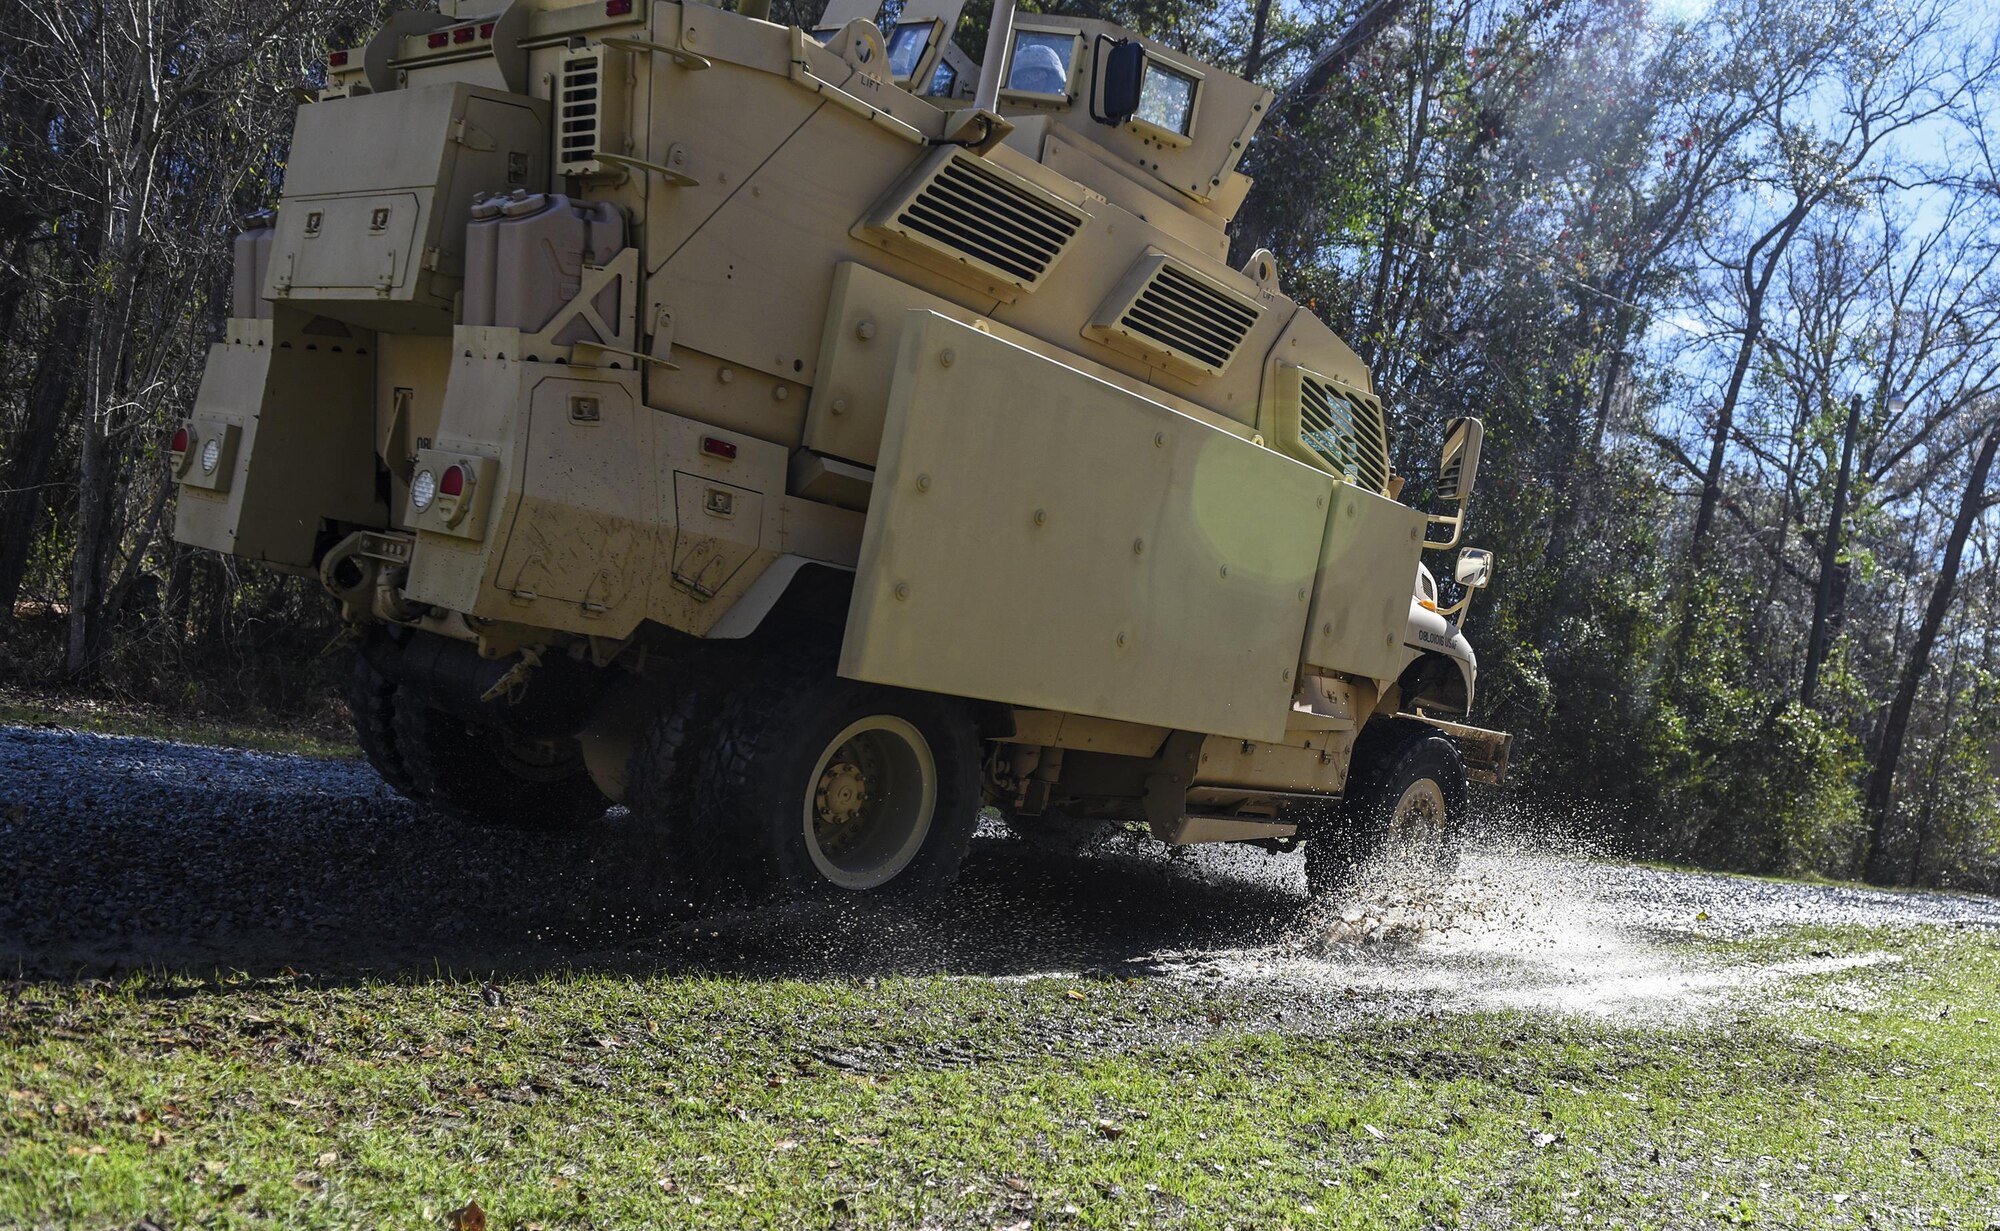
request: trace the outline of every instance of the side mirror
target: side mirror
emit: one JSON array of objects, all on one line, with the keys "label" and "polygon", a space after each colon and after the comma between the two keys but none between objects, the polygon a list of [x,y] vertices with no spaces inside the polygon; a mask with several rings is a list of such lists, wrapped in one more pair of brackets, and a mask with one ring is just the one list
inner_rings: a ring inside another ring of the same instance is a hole
[{"label": "side mirror", "polygon": [[1462,417],[1451,421],[1447,429],[1447,437],[1440,464],[1438,487],[1440,499],[1461,504],[1468,500],[1475,486],[1483,438],[1483,424],[1478,418]]},{"label": "side mirror", "polygon": [[1096,67],[1092,89],[1091,110],[1092,118],[1107,125],[1122,125],[1135,114],[1140,102],[1142,80],[1146,59],[1144,46],[1131,40],[1114,40],[1100,34],[1093,48]]},{"label": "side mirror", "polygon": [[1484,588],[1491,580],[1493,568],[1493,556],[1486,549],[1466,548],[1460,552],[1454,571],[1454,579],[1458,584],[1474,589]]}]

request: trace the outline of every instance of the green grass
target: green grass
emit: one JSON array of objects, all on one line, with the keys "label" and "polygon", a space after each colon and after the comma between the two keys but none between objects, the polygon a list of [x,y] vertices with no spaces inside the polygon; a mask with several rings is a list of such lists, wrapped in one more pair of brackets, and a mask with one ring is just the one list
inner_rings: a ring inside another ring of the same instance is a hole
[{"label": "green grass", "polygon": [[327,758],[359,756],[359,749],[330,730],[222,722],[203,718],[187,718],[161,710],[75,697],[52,698],[0,692],[0,725],[55,726],[101,734],[135,736],[215,746]]},{"label": "green grass", "polygon": [[1889,950],[1899,961],[1794,982],[1784,999],[1704,1022],[1659,1028],[1501,1013],[1367,1019],[1335,1030],[1276,1033],[1233,1027],[1233,999],[1160,982],[929,980],[804,982],[573,973],[501,984],[495,1006],[476,981],[442,978],[331,987],[300,979],[144,977],[119,985],[27,984],[0,1002],[0,1226],[127,1227],[147,1214],[171,1226],[445,1226],[449,1211],[476,1197],[494,1227],[1001,1226],[1990,1226],[2000,1217],[2000,936],[1933,930],[1892,934],[1825,932],[1713,948],[1717,956],[1761,959]]}]

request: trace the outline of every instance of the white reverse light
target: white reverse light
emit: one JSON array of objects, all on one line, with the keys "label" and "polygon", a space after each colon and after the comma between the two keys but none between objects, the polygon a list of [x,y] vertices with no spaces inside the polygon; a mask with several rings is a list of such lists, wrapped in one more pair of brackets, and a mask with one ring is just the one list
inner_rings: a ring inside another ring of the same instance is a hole
[{"label": "white reverse light", "polygon": [[422,512],[428,509],[435,499],[437,488],[437,479],[435,473],[428,468],[418,472],[412,483],[411,490],[412,502],[417,511]]},{"label": "white reverse light", "polygon": [[221,448],[221,442],[219,438],[211,438],[203,446],[201,453],[201,466],[204,473],[213,473],[219,463]]}]

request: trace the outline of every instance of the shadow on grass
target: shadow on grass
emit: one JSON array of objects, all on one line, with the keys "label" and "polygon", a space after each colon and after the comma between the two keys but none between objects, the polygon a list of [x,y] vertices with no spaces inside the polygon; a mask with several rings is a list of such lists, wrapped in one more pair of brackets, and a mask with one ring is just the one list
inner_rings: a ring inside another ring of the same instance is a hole
[{"label": "shadow on grass", "polygon": [[84,733],[0,728],[0,867],[17,869],[14,887],[0,902],[0,963],[28,979],[71,980],[138,970],[191,974],[303,972],[333,982],[366,977],[459,977],[575,970],[833,978],[904,974],[1020,975],[1081,970],[1124,976],[1146,974],[1160,951],[1251,943],[1297,912],[1303,886],[1297,858],[1235,849],[1170,860],[1157,848],[1110,846],[1082,855],[1044,851],[988,824],[973,844],[959,888],[934,903],[818,901],[698,917],[651,873],[645,844],[620,815],[558,834],[481,830],[418,814],[358,762],[283,757]]}]

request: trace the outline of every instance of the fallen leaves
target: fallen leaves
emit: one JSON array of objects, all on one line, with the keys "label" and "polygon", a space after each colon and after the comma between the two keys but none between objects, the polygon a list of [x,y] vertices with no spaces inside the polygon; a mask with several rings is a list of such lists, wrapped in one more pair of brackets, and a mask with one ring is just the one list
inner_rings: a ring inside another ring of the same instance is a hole
[{"label": "fallen leaves", "polygon": [[446,1216],[448,1226],[453,1231],[486,1231],[487,1221],[486,1214],[475,1198],[470,1200],[462,1207],[448,1212]]},{"label": "fallen leaves", "polygon": [[1122,1136],[1126,1130],[1123,1126],[1110,1119],[1098,1119],[1096,1123],[1096,1129],[1100,1136],[1114,1140]]}]

